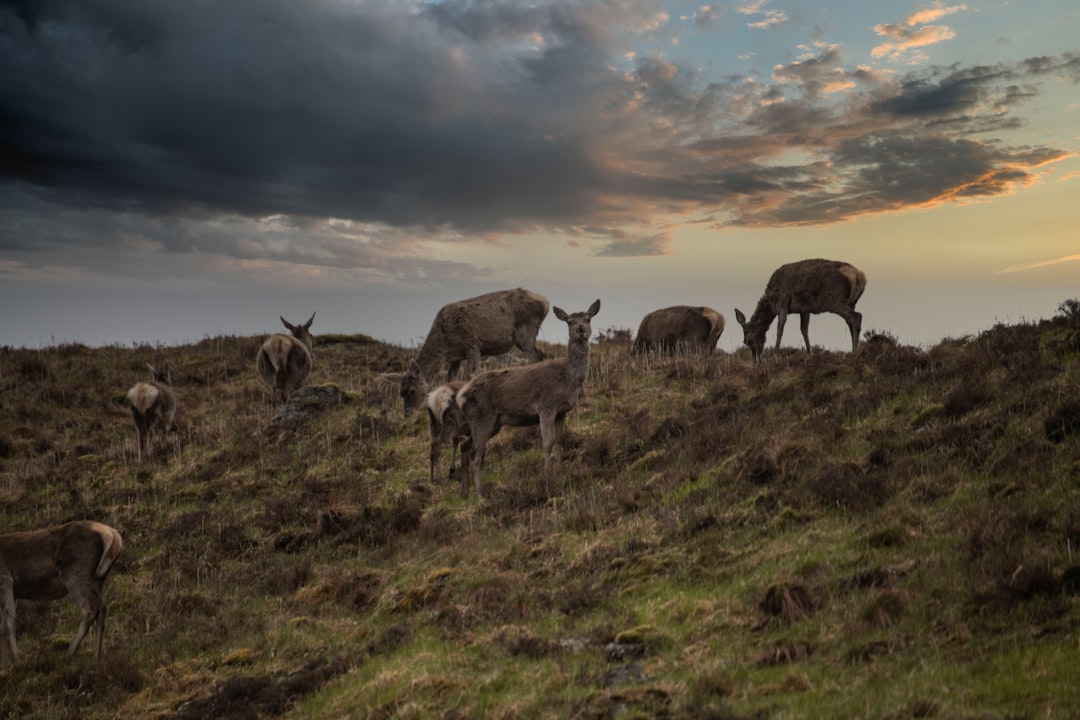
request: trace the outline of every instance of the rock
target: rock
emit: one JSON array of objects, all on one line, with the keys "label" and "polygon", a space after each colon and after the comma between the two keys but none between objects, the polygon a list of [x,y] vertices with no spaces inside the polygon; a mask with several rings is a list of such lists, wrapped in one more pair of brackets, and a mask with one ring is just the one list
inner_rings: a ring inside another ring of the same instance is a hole
[{"label": "rock", "polygon": [[348,401],[347,394],[335,385],[328,384],[315,386],[305,386],[296,391],[273,418],[271,422],[278,424],[297,419],[318,412],[324,411],[342,404]]}]

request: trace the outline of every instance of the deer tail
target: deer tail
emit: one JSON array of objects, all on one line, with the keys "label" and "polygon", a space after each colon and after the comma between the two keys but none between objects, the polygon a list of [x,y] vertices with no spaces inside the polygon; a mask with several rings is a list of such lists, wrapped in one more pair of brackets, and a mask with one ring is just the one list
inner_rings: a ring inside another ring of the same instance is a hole
[{"label": "deer tail", "polygon": [[849,296],[848,305],[854,307],[864,292],[867,284],[867,279],[865,273],[853,266],[845,264],[838,269],[848,282],[849,286]]},{"label": "deer tail", "polygon": [[116,559],[123,550],[123,539],[117,530],[104,524],[94,522],[91,527],[101,537],[103,546],[101,556],[95,572],[95,577],[102,578],[108,573]]}]

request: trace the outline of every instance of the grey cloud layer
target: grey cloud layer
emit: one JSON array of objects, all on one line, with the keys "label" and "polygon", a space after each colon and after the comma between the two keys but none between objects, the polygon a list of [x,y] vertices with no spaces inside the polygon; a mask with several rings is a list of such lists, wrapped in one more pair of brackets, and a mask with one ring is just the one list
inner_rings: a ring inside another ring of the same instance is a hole
[{"label": "grey cloud layer", "polygon": [[[599,255],[664,253],[668,241],[647,222],[672,212],[733,226],[815,224],[955,198],[994,195],[1031,180],[1034,168],[1068,154],[1063,147],[1011,147],[992,136],[1024,124],[1017,112],[1052,78],[1080,79],[1077,56],[1034,58],[1014,65],[932,69],[900,79],[850,66],[838,47],[824,48],[818,56],[778,68],[771,79],[707,81],[696,69],[655,57],[624,58],[639,36],[656,32],[664,21],[656,3],[630,0],[538,3],[452,1],[437,3],[244,0],[202,4],[185,0],[36,0],[0,2],[0,247],[28,242],[18,228],[37,203],[173,222],[284,215],[299,222],[341,218],[383,226],[388,248],[402,237],[394,228],[435,233],[492,234],[547,230],[609,241]],[[228,256],[312,257],[312,253],[267,242],[238,242],[254,233],[222,231],[208,240],[175,228],[158,234],[164,247],[177,250],[209,244]],[[319,231],[327,264],[362,265],[388,261],[386,254]],[[49,244],[70,241],[62,229],[40,229]],[[287,244],[303,233],[282,234]]]}]

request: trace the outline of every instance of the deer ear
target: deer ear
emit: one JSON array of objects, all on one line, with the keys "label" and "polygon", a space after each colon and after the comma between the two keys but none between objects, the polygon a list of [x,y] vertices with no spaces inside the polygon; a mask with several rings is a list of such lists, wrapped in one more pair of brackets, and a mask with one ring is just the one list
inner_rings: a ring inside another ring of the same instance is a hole
[{"label": "deer ear", "polygon": [[738,322],[741,326],[745,328],[747,322],[745,316],[742,311],[736,308],[735,311],[735,315]]},{"label": "deer ear", "polygon": [[590,318],[596,315],[599,311],[601,303],[599,298],[589,307],[588,314]]},{"label": "deer ear", "polygon": [[417,361],[414,359],[410,361],[408,370],[408,374],[419,377],[422,371]]},{"label": "deer ear", "polygon": [[315,313],[314,311],[312,315],[306,323],[304,323],[302,327],[305,329],[310,329],[311,326],[315,317]]},{"label": "deer ear", "polygon": [[297,329],[291,324],[285,320],[283,316],[279,316],[280,319],[284,326],[291,331]]},{"label": "deer ear", "polygon": [[552,311],[556,318],[563,321],[567,321],[568,318],[565,312],[560,308],[556,306],[553,306]]}]

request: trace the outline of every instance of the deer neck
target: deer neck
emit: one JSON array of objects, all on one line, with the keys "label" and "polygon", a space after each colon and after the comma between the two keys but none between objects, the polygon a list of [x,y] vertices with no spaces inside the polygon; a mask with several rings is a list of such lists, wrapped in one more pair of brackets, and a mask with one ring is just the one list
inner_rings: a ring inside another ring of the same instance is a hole
[{"label": "deer neck", "polygon": [[757,332],[763,335],[765,334],[777,314],[773,301],[768,295],[763,295],[760,299],[756,307],[754,312],[747,323],[748,327]]},{"label": "deer neck", "polygon": [[588,340],[584,341],[572,341],[568,344],[567,365],[569,383],[574,386],[579,387],[583,386],[588,374],[589,366],[589,356],[590,350]]},{"label": "deer neck", "polygon": [[424,381],[430,381],[434,379],[445,370],[446,360],[446,355],[441,342],[430,342],[426,341],[421,347],[417,356],[416,361],[420,368]]}]

